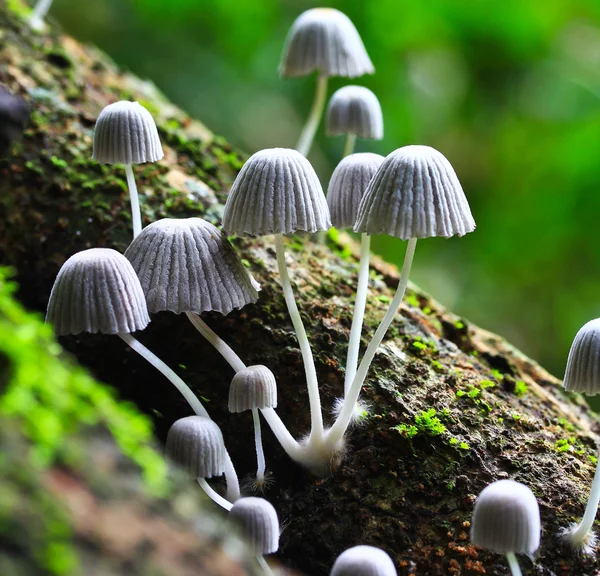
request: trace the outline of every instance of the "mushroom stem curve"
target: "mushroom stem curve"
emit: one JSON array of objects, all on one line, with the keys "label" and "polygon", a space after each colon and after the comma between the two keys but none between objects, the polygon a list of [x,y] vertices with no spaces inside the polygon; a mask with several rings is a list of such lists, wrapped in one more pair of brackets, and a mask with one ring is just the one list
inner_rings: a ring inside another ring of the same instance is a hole
[{"label": "mushroom stem curve", "polygon": [[516,555],[511,552],[506,554],[506,556],[511,572],[512,576],[522,576],[522,573]]},{"label": "mushroom stem curve", "polygon": [[132,216],[133,232],[133,237],[135,238],[142,232],[141,214],[138,193],[132,166],[131,164],[126,164],[125,169],[130,199]]},{"label": "mushroom stem curve", "polygon": [[233,506],[230,501],[218,494],[208,483],[205,478],[198,477],[197,481],[200,486],[210,499],[223,508],[229,512]]},{"label": "mushroom stem curve", "polygon": [[356,134],[346,134],[343,151],[343,157],[351,155],[354,151],[356,139]]},{"label": "mushroom stem curve", "polygon": [[328,81],[328,77],[320,73],[317,80],[315,96],[310,114],[299,138],[295,149],[303,155],[307,156],[312,145],[316,131],[322,117],[326,102]]}]

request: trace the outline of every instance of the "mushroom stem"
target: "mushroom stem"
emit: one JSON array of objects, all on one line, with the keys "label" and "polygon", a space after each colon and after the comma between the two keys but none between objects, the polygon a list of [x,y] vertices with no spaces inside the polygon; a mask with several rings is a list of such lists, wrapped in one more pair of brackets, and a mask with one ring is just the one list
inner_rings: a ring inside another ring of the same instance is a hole
[{"label": "mushroom stem", "polygon": [[263,555],[257,555],[256,557],[258,563],[265,573],[269,576],[274,576],[274,572],[273,572],[265,559]]},{"label": "mushroom stem", "polygon": [[370,247],[370,236],[363,233],[361,237],[360,259],[359,266],[359,273],[355,305],[350,335],[346,366],[345,380],[344,385],[344,396],[347,396],[354,378],[357,370],[359,349],[368,289],[369,273]]},{"label": "mushroom stem", "polygon": [[282,234],[275,234],[277,262],[286,304],[297,336],[303,358],[308,390],[311,419],[311,439],[320,440],[323,436],[323,422],[317,376],[313,357],[310,345],[295,299],[285,259],[285,252]]},{"label": "mushroom stem", "polygon": [[264,481],[266,464],[265,463],[265,459],[262,442],[260,418],[257,408],[253,408],[252,412],[254,427],[255,442],[257,458],[257,468],[256,479],[260,482]]},{"label": "mushroom stem", "polygon": [[186,312],[186,316],[194,326],[202,335],[221,355],[230,365],[236,373],[246,368],[245,364],[230,346],[217,335],[202,319],[198,314],[191,312]]},{"label": "mushroom stem", "polygon": [[[210,416],[202,404],[186,383],[167,365],[152,352],[130,334],[126,333],[118,333],[117,335],[136,352],[162,373],[179,391],[184,397],[192,409],[196,414],[210,419]],[[235,501],[241,496],[238,477],[228,452],[226,450],[226,467],[225,474],[227,482],[227,489],[229,497]]]},{"label": "mushroom stem", "polygon": [[282,447],[289,457],[296,461],[299,461],[302,448],[300,445],[291,434],[279,416],[273,408],[264,408],[260,411]]},{"label": "mushroom stem", "polygon": [[138,193],[132,166],[131,164],[126,164],[125,167],[126,176],[129,192],[131,206],[133,230],[133,237],[136,238],[142,230],[141,215]]},{"label": "mushroom stem", "polygon": [[349,155],[353,153],[355,146],[356,139],[356,135],[354,134],[346,134],[344,145],[343,153],[343,157],[349,156]]},{"label": "mushroom stem", "polygon": [[307,156],[312,145],[316,131],[322,117],[325,106],[327,93],[328,77],[322,74],[317,79],[315,96],[310,114],[299,138],[295,149],[303,155]]},{"label": "mushroom stem", "polygon": [[223,508],[229,512],[233,506],[230,501],[224,498],[217,493],[208,483],[205,478],[198,477],[197,481],[200,486],[210,499]]},{"label": "mushroom stem", "polygon": [[29,19],[29,23],[31,27],[35,30],[40,30],[43,26],[43,22],[52,4],[52,0],[38,0],[38,1]]},{"label": "mushroom stem", "polygon": [[360,364],[349,391],[345,398],[339,415],[327,436],[328,443],[334,444],[342,439],[350,423],[356,402],[375,354],[399,308],[405,293],[414,255],[417,239],[411,238],[408,243],[398,286],[394,297],[380,325],[368,346]]},{"label": "mushroom stem", "polygon": [[523,576],[516,556],[513,552],[508,552],[506,556],[511,572],[512,576]]}]

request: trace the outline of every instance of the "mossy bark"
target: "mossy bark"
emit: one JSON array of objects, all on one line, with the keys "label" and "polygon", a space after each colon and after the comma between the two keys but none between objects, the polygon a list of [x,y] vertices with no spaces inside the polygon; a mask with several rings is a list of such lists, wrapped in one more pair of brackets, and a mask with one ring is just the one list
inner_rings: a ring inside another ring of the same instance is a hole
[{"label": "mossy bark", "polygon": [[[266,491],[284,523],[280,560],[315,576],[326,575],[337,553],[354,544],[373,544],[388,550],[402,574],[508,574],[504,559],[468,545],[469,521],[476,495],[492,480],[510,477],[529,485],[540,501],[544,530],[541,550],[534,563],[523,558],[524,574],[596,574],[599,568],[593,557],[577,558],[557,542],[556,531],[581,517],[595,467],[598,421],[580,398],[563,393],[557,380],[502,339],[460,319],[413,286],[389,332],[369,374],[362,398],[371,406],[366,422],[348,435],[348,450],[340,467],[324,478],[316,478],[289,461],[268,430],[265,435],[266,462],[274,481]],[[140,101],[155,115],[166,152],[164,161],[136,168],[145,225],[159,217],[201,216],[219,225],[226,193],[244,158],[223,140],[170,104],[151,84],[119,71],[106,56],[53,30],[35,35],[24,25],[18,0],[11,0],[11,8],[0,7],[0,81],[32,103],[32,122],[9,159],[0,165],[3,185],[0,200],[0,262],[16,266],[24,303],[43,311],[55,276],[64,259],[79,250],[100,245],[124,251],[132,235],[123,170],[91,161],[92,126],[99,111],[110,102],[128,97]],[[308,404],[301,357],[278,283],[272,238],[233,240],[234,245],[263,289],[258,303],[226,316],[208,314],[205,321],[238,352],[247,364],[267,364],[279,379],[279,414],[297,437],[308,431]],[[341,393],[357,273],[356,246],[347,238],[330,234],[324,244],[304,236],[288,239],[289,263],[306,329],[313,347],[325,411]],[[225,404],[232,370],[182,317],[159,313],[140,339],[171,364],[203,399],[223,429],[232,458],[242,476],[254,470],[250,415],[229,416]],[[63,344],[97,375],[153,417],[160,439],[175,419],[190,413],[188,407],[165,380],[114,337],[84,335],[65,339]],[[397,281],[397,271],[374,258],[362,349],[382,316]]]}]

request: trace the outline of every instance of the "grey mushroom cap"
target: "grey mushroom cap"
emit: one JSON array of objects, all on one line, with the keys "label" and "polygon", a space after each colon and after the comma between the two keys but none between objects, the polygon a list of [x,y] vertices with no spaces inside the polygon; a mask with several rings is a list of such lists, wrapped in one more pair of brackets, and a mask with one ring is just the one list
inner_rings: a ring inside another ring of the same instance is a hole
[{"label": "grey mushroom cap", "polygon": [[123,255],[112,249],[94,248],[77,253],[69,258],[60,269],[52,289],[47,310],[46,321],[54,326],[55,331],[58,335],[77,334],[84,332],[112,334],[121,333],[129,333],[146,328],[150,320],[143,291],[138,278],[130,263]]},{"label": "grey mushroom cap", "polygon": [[279,539],[280,533],[278,517],[274,508],[266,499],[255,497],[245,497],[237,500],[233,505],[229,513],[230,519],[238,524],[243,534],[249,542],[254,550],[255,554],[262,555],[271,554],[277,552],[279,545]]},{"label": "grey mushroom cap", "polygon": [[398,576],[392,560],[386,552],[376,547],[364,545],[360,545],[348,549],[338,556],[330,572],[330,576]]},{"label": "grey mushroom cap", "polygon": [[500,480],[489,485],[481,493],[476,502],[472,517],[470,538],[472,544],[502,554],[513,553],[532,554],[539,548],[541,533],[541,524],[539,508],[536,498],[528,487],[518,482],[511,480]]},{"label": "grey mushroom cap", "polygon": [[281,75],[285,77],[307,76],[314,71],[326,76],[356,77],[374,73],[374,68],[358,32],[350,19],[340,11],[330,8],[314,8],[304,12],[294,22],[288,34],[279,69]]},{"label": "grey mushroom cap", "polygon": [[190,416],[178,420],[172,425],[168,433],[166,445],[166,454],[169,459],[187,472],[192,478],[209,478],[222,475],[225,471],[226,451],[222,434],[220,429],[216,423],[208,418],[199,416]]},{"label": "grey mushroom cap", "polygon": [[337,228],[352,228],[355,224],[360,204],[369,184],[384,160],[383,156],[371,153],[355,153],[344,158],[338,165],[333,173],[329,184],[327,198],[333,225]]},{"label": "grey mushroom cap", "polygon": [[355,231],[370,234],[387,234],[405,240],[415,238],[462,236],[475,230],[475,223],[467,200],[454,170],[448,160],[439,151],[427,146],[413,145],[400,148],[388,155],[370,183],[359,208]]},{"label": "grey mushroom cap", "polygon": [[374,93],[366,87],[358,86],[345,86],[334,93],[329,102],[326,115],[326,133],[331,136],[343,134],[353,134],[362,138],[379,140],[383,138],[384,132],[383,116],[379,101]]},{"label": "grey mushroom cap", "polygon": [[106,106],[101,112],[97,120],[94,134],[93,151],[92,157],[100,163],[109,164],[137,164],[157,161],[163,158],[163,151],[155,121],[147,110],[137,102],[121,101]]},{"label": "grey mushroom cap", "polygon": [[223,229],[231,234],[257,236],[276,234],[289,234],[299,231],[312,233],[329,229],[331,225],[328,205],[319,180],[309,161],[296,150],[281,148],[261,150],[251,156],[241,170],[234,182],[226,203],[223,219]]},{"label": "grey mushroom cap", "polygon": [[238,413],[247,410],[256,409],[273,408],[277,408],[277,386],[275,377],[271,371],[266,366],[260,365],[250,366],[236,373],[231,383],[229,391],[229,411],[233,413]]},{"label": "grey mushroom cap", "polygon": [[151,313],[167,310],[175,313],[217,311],[225,314],[257,301],[259,286],[246,269],[223,233],[210,223],[200,218],[162,219],[147,226],[132,242],[125,252],[125,257],[129,259],[140,280]]},{"label": "grey mushroom cap", "polygon": [[570,349],[563,384],[565,390],[583,393],[591,396],[600,393],[600,319],[594,319],[585,324],[577,333]]}]

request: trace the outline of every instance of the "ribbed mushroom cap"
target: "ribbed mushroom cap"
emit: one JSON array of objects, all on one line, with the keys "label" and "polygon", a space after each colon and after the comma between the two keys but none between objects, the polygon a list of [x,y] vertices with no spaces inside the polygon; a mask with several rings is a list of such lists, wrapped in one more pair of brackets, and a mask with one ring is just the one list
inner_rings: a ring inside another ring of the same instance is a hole
[{"label": "ribbed mushroom cap", "polygon": [[577,333],[570,349],[563,384],[566,390],[592,395],[600,394],[600,319],[595,319],[585,324]]},{"label": "ribbed mushroom cap", "polygon": [[98,162],[108,164],[136,164],[159,161],[163,156],[163,151],[155,122],[150,113],[137,102],[121,101],[107,106],[102,110],[97,120],[94,134],[93,157]]},{"label": "ribbed mushroom cap", "polygon": [[229,517],[240,526],[243,534],[248,540],[256,554],[263,555],[275,553],[278,549],[279,545],[279,536],[280,534],[278,516],[273,506],[266,499],[255,497],[245,497],[237,500],[233,505],[229,513]]},{"label": "ribbed mushroom cap", "polygon": [[189,473],[194,478],[209,478],[222,475],[225,471],[226,451],[222,434],[220,429],[216,423],[208,418],[199,416],[190,416],[178,420],[172,425],[168,433],[166,445],[166,454],[169,459]]},{"label": "ribbed mushroom cap", "polygon": [[352,228],[355,224],[360,204],[371,180],[383,162],[385,157],[371,153],[355,153],[344,158],[338,165],[333,173],[329,184],[327,198],[333,225],[337,228]]},{"label": "ribbed mushroom cap", "polygon": [[334,93],[329,102],[326,115],[326,131],[328,135],[333,136],[343,134],[353,134],[362,138],[379,140],[383,138],[383,118],[380,104],[373,91],[361,86],[345,86]]},{"label": "ribbed mushroom cap", "polygon": [[236,413],[256,408],[260,409],[267,408],[275,408],[277,405],[277,386],[275,376],[266,366],[260,365],[255,366],[250,366],[236,373],[231,383],[229,391],[229,412]]},{"label": "ribbed mushroom cap", "polygon": [[128,260],[115,250],[110,249],[94,248],[77,253],[69,258],[60,269],[52,289],[47,310],[46,321],[54,326],[55,331],[58,335],[77,334],[84,332],[112,334],[121,333],[129,333],[144,329],[150,321],[145,298],[138,278]]},{"label": "ribbed mushroom cap", "polygon": [[406,240],[412,238],[441,237],[462,236],[476,228],[469,205],[455,172],[448,160],[439,151],[427,146],[413,145],[400,148],[388,155],[370,183],[362,201],[354,230],[371,234],[386,234]]},{"label": "ribbed mushroom cap", "polygon": [[314,8],[304,12],[294,22],[288,34],[279,69],[281,75],[285,77],[295,77],[308,75],[314,71],[327,76],[356,77],[374,73],[374,68],[358,32],[350,19],[340,11],[330,8]]},{"label": "ribbed mushroom cap", "polygon": [[533,493],[527,486],[512,480],[500,480],[489,485],[481,493],[476,502],[472,517],[470,538],[472,544],[501,554],[512,553],[533,554],[538,548],[540,543],[541,527],[540,513],[537,501]]},{"label": "ribbed mushroom cap", "polygon": [[125,253],[139,277],[151,313],[166,310],[176,313],[214,311],[227,314],[257,300],[259,286],[249,274],[222,232],[208,222],[199,218],[182,219],[162,219],[147,226],[132,242]]},{"label": "ribbed mushroom cap", "polygon": [[373,546],[360,545],[348,549],[338,556],[330,572],[330,576],[397,576],[397,572],[391,559],[386,552]]},{"label": "ribbed mushroom cap", "polygon": [[312,233],[329,229],[331,224],[328,206],[319,180],[309,161],[296,150],[280,148],[261,150],[251,156],[241,170],[234,182],[226,203],[223,219],[223,229],[232,234],[258,236],[282,233],[287,234],[302,231]]}]

